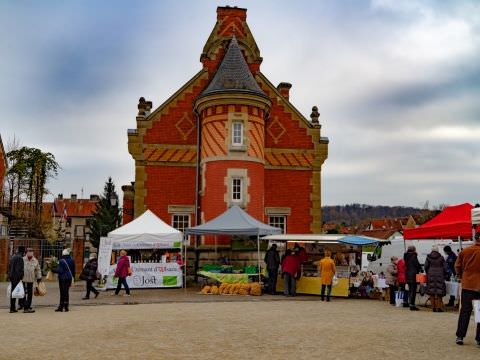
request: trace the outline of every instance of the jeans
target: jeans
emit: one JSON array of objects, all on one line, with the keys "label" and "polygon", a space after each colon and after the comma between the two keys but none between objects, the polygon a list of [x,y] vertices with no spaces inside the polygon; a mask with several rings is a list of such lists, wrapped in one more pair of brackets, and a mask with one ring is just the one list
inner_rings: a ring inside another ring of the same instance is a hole
[{"label": "jeans", "polygon": [[287,295],[295,296],[296,294],[296,280],[294,276],[288,273],[284,273],[284,295],[289,296]]},{"label": "jeans", "polygon": [[389,285],[389,301],[391,305],[395,305],[395,292],[398,291],[398,287],[394,285]]},{"label": "jeans", "polygon": [[[464,338],[466,335],[471,315],[473,308],[472,300],[480,300],[480,293],[472,290],[462,289],[461,296],[461,305],[456,334],[456,336]],[[476,336],[475,338],[477,342],[480,342],[480,323],[476,323]]]},{"label": "jeans", "polygon": [[321,284],[321,297],[322,301],[324,300],[325,292],[326,288],[327,290],[327,301],[330,301],[330,298],[332,287],[331,283],[330,285]]},{"label": "jeans", "polygon": [[278,268],[274,269],[267,269],[268,271],[268,276],[269,280],[268,285],[268,292],[271,294],[275,294],[276,288],[277,279],[278,275]]},{"label": "jeans", "polygon": [[[10,294],[10,309],[11,311],[16,310],[16,298],[12,298]],[[11,281],[11,291],[13,294],[13,291],[18,284],[19,282],[18,280],[16,281]],[[21,299],[19,299],[19,304],[21,304]]]},{"label": "jeans", "polygon": [[60,297],[59,309],[64,309],[68,310],[69,302],[69,289],[71,285],[71,279],[59,279],[59,283]]},{"label": "jeans", "polygon": [[90,292],[92,292],[96,295],[98,295],[99,292],[93,286],[93,284],[94,280],[86,280],[86,297],[89,298],[90,294]]},{"label": "jeans", "polygon": [[417,283],[415,282],[409,282],[408,285],[409,288],[408,293],[408,298],[410,306],[413,307],[415,306],[416,297],[417,289]]},{"label": "jeans", "polygon": [[126,293],[126,294],[130,295],[130,290],[129,288],[125,277],[119,277],[118,280],[117,287],[115,291],[115,294],[118,295],[121,289],[122,283],[125,289]]},{"label": "jeans", "polygon": [[24,298],[19,300],[19,305],[25,309],[30,309],[31,307],[33,295],[33,283],[29,282],[30,283],[24,282],[23,284],[24,286],[25,296]]}]

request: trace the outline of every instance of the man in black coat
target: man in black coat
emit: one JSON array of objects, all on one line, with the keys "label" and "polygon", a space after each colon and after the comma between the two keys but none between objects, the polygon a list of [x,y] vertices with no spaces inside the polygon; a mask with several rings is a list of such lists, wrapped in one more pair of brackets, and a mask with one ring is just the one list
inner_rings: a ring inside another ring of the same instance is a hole
[{"label": "man in black coat", "polygon": [[416,275],[421,272],[422,269],[418,259],[415,246],[409,246],[406,253],[404,254],[405,268],[406,282],[408,285],[408,294],[409,300],[410,310],[415,311],[419,310],[415,305],[416,296],[417,290],[417,286]]},{"label": "man in black coat", "polygon": [[[19,246],[17,252],[10,260],[8,268],[8,277],[10,281],[11,285],[11,291],[13,291],[18,284],[23,278],[24,274],[24,262],[23,258],[25,250],[24,246]],[[19,311],[16,308],[16,299],[10,296],[10,313],[15,313]]]},{"label": "man in black coat", "polygon": [[264,260],[265,261],[269,279],[268,286],[268,290],[270,294],[274,295],[275,293],[277,279],[280,262],[280,259],[276,244],[273,244],[267,252],[266,252]]}]

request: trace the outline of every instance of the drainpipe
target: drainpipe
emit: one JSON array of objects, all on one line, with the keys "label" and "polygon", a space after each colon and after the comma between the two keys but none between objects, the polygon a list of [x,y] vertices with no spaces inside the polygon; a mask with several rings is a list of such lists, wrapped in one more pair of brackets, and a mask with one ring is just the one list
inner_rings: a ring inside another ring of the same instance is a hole
[{"label": "drainpipe", "polygon": [[[195,186],[195,226],[200,225],[199,216],[199,210],[200,172],[200,153],[201,143],[200,116],[197,110],[194,108],[195,119],[196,117],[197,131],[196,165]],[[194,281],[198,283],[198,278],[197,273],[199,265],[199,253],[198,249],[199,243],[199,235],[195,235],[195,251],[194,274]]]}]

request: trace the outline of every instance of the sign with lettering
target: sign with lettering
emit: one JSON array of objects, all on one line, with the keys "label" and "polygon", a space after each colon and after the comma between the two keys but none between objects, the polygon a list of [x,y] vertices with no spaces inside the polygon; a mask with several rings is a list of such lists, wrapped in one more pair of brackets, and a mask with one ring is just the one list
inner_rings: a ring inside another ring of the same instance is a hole
[{"label": "sign with lettering", "polygon": [[[127,283],[130,288],[153,288],[176,287],[182,287],[183,283],[183,275],[182,268],[179,264],[175,263],[131,263],[132,275],[127,277]],[[118,279],[114,277],[116,264],[110,266],[109,272],[106,285],[108,289],[116,288]]]}]

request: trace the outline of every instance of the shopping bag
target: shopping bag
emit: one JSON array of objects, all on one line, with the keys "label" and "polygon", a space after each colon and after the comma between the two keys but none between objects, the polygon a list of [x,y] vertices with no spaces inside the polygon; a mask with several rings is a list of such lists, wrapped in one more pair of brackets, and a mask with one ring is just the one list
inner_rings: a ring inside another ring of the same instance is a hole
[{"label": "shopping bag", "polygon": [[395,291],[395,306],[397,307],[401,307],[403,306],[404,296],[404,292],[402,291]]},{"label": "shopping bag", "polygon": [[334,275],[332,281],[332,286],[336,286],[338,283],[338,279],[336,275]]},{"label": "shopping bag", "polygon": [[[37,284],[35,288],[36,294],[37,292],[36,296],[45,296],[47,292],[46,286],[44,282],[43,281],[38,283]],[[34,294],[35,296],[35,293]]]},{"label": "shopping bag", "polygon": [[15,288],[12,293],[11,297],[15,299],[21,299],[25,297],[25,293],[22,280],[20,281]]},{"label": "shopping bag", "polygon": [[46,276],[46,280],[49,281],[53,281],[54,279],[54,275],[52,271],[48,271]]},{"label": "shopping bag", "polygon": [[480,323],[480,300],[473,300],[474,316],[475,321],[476,323]]},{"label": "shopping bag", "polygon": [[419,283],[424,284],[422,283],[427,283],[427,275],[422,273],[420,274],[416,274],[416,282]]}]

